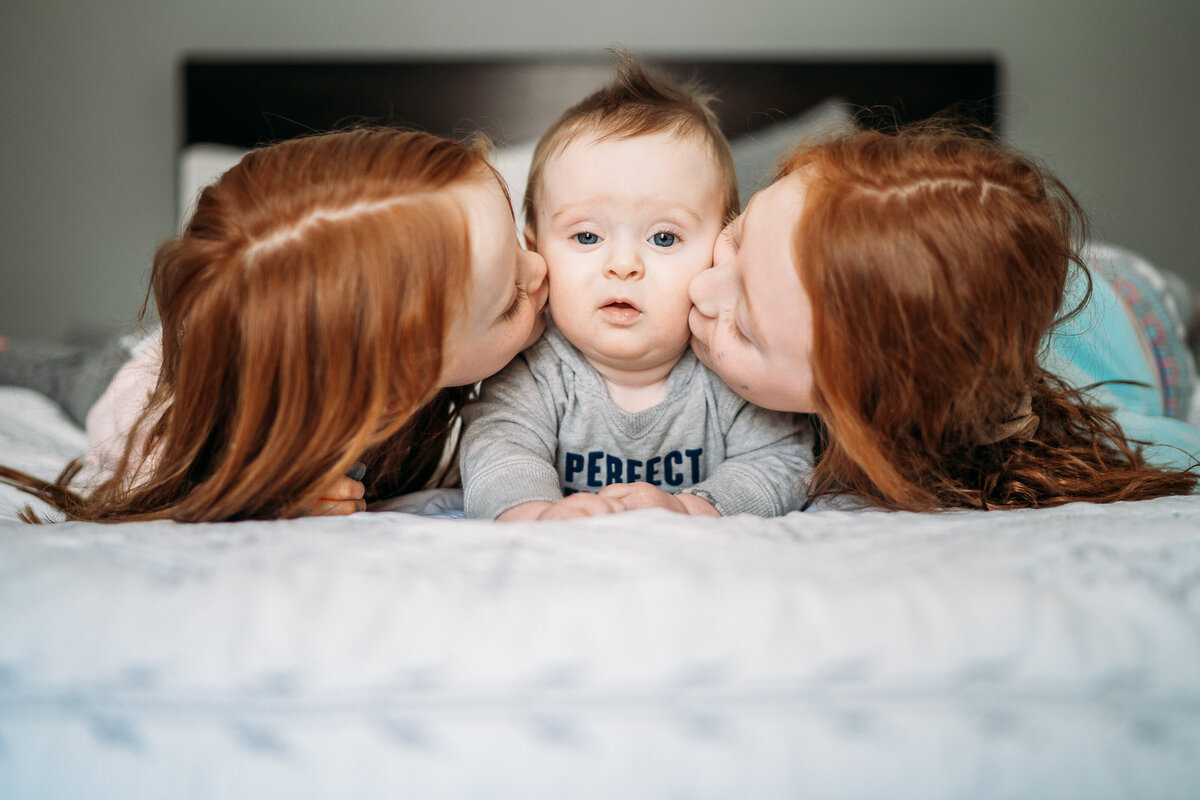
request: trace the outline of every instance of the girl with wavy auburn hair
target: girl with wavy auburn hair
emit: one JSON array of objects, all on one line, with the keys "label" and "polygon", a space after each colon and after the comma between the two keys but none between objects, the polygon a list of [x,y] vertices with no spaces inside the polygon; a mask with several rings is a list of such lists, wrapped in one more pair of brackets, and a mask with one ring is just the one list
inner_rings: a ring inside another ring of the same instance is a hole
[{"label": "girl with wavy auburn hair", "polygon": [[1075,249],[1082,236],[1082,213],[1066,187],[1027,158],[989,138],[925,126],[896,133],[862,132],[796,150],[784,163],[776,183],[759,193],[718,244],[714,268],[693,279],[691,325],[696,353],[745,398],[770,408],[814,413],[823,425],[822,453],[807,486],[812,497],[851,495],[885,508],[915,510],[1052,506],[1076,500],[1107,502],[1188,493],[1195,488],[1200,431],[1166,413],[1164,397],[1186,398],[1195,364],[1181,344],[1147,341],[1104,276],[1136,282],[1131,256],[1113,248]]},{"label": "girl with wavy auburn hair", "polygon": [[161,365],[155,352],[148,366],[152,390],[113,461],[111,476],[83,497],[66,489],[66,479],[32,488],[75,519],[110,522],[162,518],[191,521],[292,517],[309,513],[342,513],[362,508],[364,491],[351,465],[364,463],[366,500],[420,488],[438,471],[453,423],[473,384],[494,372],[541,333],[546,295],[544,261],[519,247],[508,193],[486,160],[486,151],[427,134],[386,129],[363,129],[291,140],[253,151],[203,192],[185,231],[161,246],[155,258],[150,287],[162,326]]}]

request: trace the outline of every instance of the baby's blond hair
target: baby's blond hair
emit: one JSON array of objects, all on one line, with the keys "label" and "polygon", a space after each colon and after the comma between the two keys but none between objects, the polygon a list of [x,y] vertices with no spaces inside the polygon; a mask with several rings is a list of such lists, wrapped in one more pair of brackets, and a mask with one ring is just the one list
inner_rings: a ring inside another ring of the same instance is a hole
[{"label": "baby's blond hair", "polygon": [[545,167],[549,159],[585,133],[598,140],[631,138],[664,132],[679,136],[699,135],[709,146],[716,161],[724,187],[724,213],[729,218],[740,209],[735,167],[730,147],[711,108],[715,98],[694,81],[680,84],[646,69],[637,59],[625,52],[616,52],[615,76],[612,81],[563,113],[541,137],[535,149],[524,199],[525,220],[536,234],[536,213]]}]

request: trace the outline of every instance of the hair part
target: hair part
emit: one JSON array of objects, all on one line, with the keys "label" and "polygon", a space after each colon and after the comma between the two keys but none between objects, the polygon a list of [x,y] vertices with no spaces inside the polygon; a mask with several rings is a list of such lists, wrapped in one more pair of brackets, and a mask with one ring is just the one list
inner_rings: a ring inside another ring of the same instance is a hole
[{"label": "hair part", "polygon": [[[935,123],[890,133],[862,132],[796,150],[782,165],[781,176],[800,171],[807,185],[804,209],[792,233],[794,261],[812,302],[814,403],[825,430],[824,450],[810,482],[813,495],[855,492],[885,507],[914,510],[1048,506],[1079,500],[1104,502],[1189,492],[1197,477],[1149,467],[1107,410],[1095,407],[1041,367],[1038,356],[1045,335],[1055,324],[1072,264],[1088,273],[1077,252],[1085,230],[1080,206],[1064,185],[1028,158],[994,140]],[[1019,435],[996,437],[1025,407],[1039,419]]]},{"label": "hair part", "polygon": [[588,136],[595,141],[632,138],[666,132],[679,138],[696,136],[706,143],[717,165],[724,190],[723,202],[725,214],[732,217],[740,208],[736,172],[731,150],[712,107],[716,97],[696,81],[678,83],[652,72],[626,51],[615,51],[615,75],[609,83],[564,112],[539,139],[534,151],[524,199],[524,211],[527,224],[536,231],[537,210],[546,164],[572,143]]}]

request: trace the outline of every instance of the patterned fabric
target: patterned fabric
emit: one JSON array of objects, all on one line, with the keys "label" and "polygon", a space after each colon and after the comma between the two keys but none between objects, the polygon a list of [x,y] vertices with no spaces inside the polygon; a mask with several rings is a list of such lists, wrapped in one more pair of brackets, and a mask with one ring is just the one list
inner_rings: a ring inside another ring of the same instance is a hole
[{"label": "patterned fabric", "polygon": [[1126,250],[1105,244],[1092,244],[1085,251],[1085,258],[1092,272],[1109,283],[1126,306],[1150,347],[1163,398],[1164,415],[1178,419],[1186,419],[1196,381],[1195,357],[1186,346],[1185,312],[1191,313],[1195,305],[1195,297],[1179,279],[1159,271],[1143,259]]}]

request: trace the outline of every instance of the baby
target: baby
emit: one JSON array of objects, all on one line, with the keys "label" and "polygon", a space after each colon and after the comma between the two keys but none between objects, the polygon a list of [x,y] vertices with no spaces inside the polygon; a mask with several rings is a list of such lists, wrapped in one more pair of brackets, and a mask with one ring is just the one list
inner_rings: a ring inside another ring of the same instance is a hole
[{"label": "baby", "polygon": [[660,506],[687,513],[779,515],[799,506],[812,458],[812,432],[807,417],[767,411],[747,403],[698,362],[689,349],[689,281],[711,265],[713,246],[726,220],[738,212],[737,186],[731,153],[704,96],[646,73],[633,59],[623,58],[613,82],[570,109],[542,136],[535,151],[525,200],[527,245],[547,259],[553,321],[542,338],[484,386],[480,400],[465,408],[461,460],[466,515],[479,518],[546,519],[606,513],[634,506]]}]

